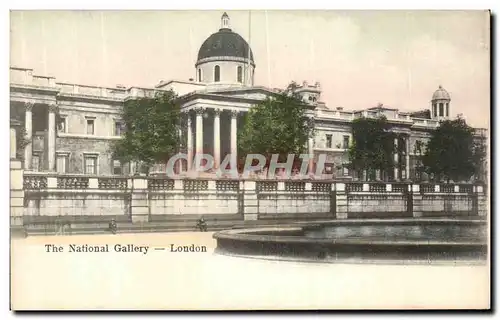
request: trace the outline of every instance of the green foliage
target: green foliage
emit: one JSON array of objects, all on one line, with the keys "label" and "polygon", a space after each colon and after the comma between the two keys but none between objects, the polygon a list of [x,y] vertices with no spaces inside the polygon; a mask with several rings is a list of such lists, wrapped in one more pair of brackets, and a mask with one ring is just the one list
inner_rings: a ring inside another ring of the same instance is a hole
[{"label": "green foliage", "polygon": [[385,117],[375,118],[363,118],[355,119],[352,123],[352,128],[353,142],[348,152],[350,164],[349,165],[351,169],[359,173],[366,170],[372,174],[376,169],[386,171],[392,168],[394,164],[393,158],[394,146],[394,138],[397,136],[396,133],[390,131],[390,126]]},{"label": "green foliage", "polygon": [[179,130],[182,126],[180,105],[177,102],[177,96],[173,91],[157,92],[153,98],[148,97],[130,100],[126,101],[123,108],[122,115],[125,132],[122,139],[116,141],[112,148],[114,158],[124,162],[136,161],[141,163],[147,168],[156,163],[166,163],[170,157],[181,151],[181,138],[179,134]]},{"label": "green foliage", "polygon": [[30,140],[26,138],[27,135],[26,130],[24,126],[19,126],[16,130],[16,158],[22,160],[23,160],[25,156],[24,151],[26,147]]},{"label": "green foliage", "polygon": [[304,104],[294,92],[297,84],[291,83],[288,88],[274,97],[268,98],[260,103],[252,107],[244,118],[244,127],[239,131],[238,138],[238,151],[240,158],[244,158],[247,154],[254,153],[262,154],[269,160],[272,154],[280,154],[279,161],[286,161],[287,154],[301,154],[306,153],[308,138],[312,136],[313,132],[313,122],[307,115],[308,106]]},{"label": "green foliage", "polygon": [[433,175],[436,180],[452,180],[457,181],[468,180],[474,175],[479,174],[481,169],[481,165],[486,155],[486,150],[483,139],[479,139],[474,136],[474,129],[466,124],[465,120],[461,118],[453,120],[448,120],[441,122],[440,127],[433,131],[422,160],[425,172]]}]

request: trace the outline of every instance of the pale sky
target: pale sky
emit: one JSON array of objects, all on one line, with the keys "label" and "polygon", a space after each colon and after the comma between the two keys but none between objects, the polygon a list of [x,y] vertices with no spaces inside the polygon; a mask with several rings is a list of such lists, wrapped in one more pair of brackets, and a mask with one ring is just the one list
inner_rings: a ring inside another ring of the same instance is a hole
[{"label": "pale sky", "polygon": [[[292,81],[313,83],[318,80],[323,88],[322,99],[329,108],[343,107],[347,110],[360,109],[375,106],[379,103],[406,111],[411,111],[429,108],[432,94],[441,84],[451,95],[451,115],[462,113],[470,125],[488,128],[490,113],[490,69],[489,14],[483,11],[267,11],[267,24],[265,11],[252,11],[250,41],[256,64],[255,85],[282,88]],[[58,82],[111,86],[118,85],[152,87],[161,80],[187,80],[196,76],[194,66],[199,48],[205,39],[220,28],[221,11],[18,11],[11,13],[11,66],[34,68],[34,74],[55,76]],[[231,19],[231,28],[249,41],[249,11],[227,11]]]}]

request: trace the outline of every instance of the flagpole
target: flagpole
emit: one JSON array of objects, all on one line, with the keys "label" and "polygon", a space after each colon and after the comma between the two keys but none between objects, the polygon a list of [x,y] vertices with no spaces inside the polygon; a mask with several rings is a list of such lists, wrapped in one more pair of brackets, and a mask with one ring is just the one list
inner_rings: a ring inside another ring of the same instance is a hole
[{"label": "flagpole", "polygon": [[247,64],[247,86],[249,86],[254,85],[250,82],[252,82],[250,65],[250,61],[251,55],[250,57],[251,51],[251,46],[250,48],[251,40],[251,10],[249,10],[249,31],[248,52],[247,59],[248,57]]},{"label": "flagpole", "polygon": [[271,65],[269,47],[269,36],[268,17],[268,13],[266,9],[265,12],[265,16],[266,36],[266,51],[267,55],[268,75],[268,86],[270,89],[271,85]]}]

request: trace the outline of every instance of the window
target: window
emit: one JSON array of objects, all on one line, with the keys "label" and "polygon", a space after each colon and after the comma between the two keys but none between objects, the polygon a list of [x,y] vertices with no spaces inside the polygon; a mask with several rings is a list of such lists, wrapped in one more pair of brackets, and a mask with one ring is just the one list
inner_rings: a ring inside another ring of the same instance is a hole
[{"label": "window", "polygon": [[87,118],[86,121],[86,133],[89,135],[94,135],[95,131],[94,125],[95,123],[95,119],[91,118]]},{"label": "window", "polygon": [[327,134],[326,137],[326,148],[332,148],[332,136],[331,134]]},{"label": "window", "polygon": [[59,132],[63,133],[67,133],[67,116],[65,115],[60,115],[59,117],[58,130]]},{"label": "window", "polygon": [[201,82],[202,80],[202,73],[201,69],[198,69],[198,81]]},{"label": "window", "polygon": [[56,165],[56,171],[59,173],[66,173],[68,172],[69,164],[69,154],[57,154]]},{"label": "window", "polygon": [[348,135],[344,135],[343,138],[343,149],[348,149],[349,147],[349,137]]},{"label": "window", "polygon": [[217,64],[214,69],[214,82],[219,82],[220,80],[220,68]]},{"label": "window", "polygon": [[114,175],[122,175],[123,173],[121,162],[118,160],[113,160],[112,163],[112,170]]},{"label": "window", "polygon": [[446,117],[449,117],[449,103],[446,103]]},{"label": "window", "polygon": [[40,171],[40,157],[37,153],[37,155],[32,155],[32,168],[30,168],[34,171]]},{"label": "window", "polygon": [[439,116],[444,116],[444,114],[443,103],[439,103]]},{"label": "window", "polygon": [[344,164],[343,169],[343,174],[344,176],[348,176],[349,174],[349,170],[346,164],[345,166]]},{"label": "window", "polygon": [[85,155],[84,162],[84,170],[85,174],[90,174],[94,175],[97,174],[97,155]]},{"label": "window", "polygon": [[437,104],[434,104],[433,107],[433,117],[437,117]]},{"label": "window", "polygon": [[243,82],[242,77],[243,76],[242,73],[242,68],[243,67],[239,66],[237,68],[237,81],[241,83]]},{"label": "window", "polygon": [[118,121],[115,121],[114,135],[117,136],[121,136],[123,133],[123,126],[122,122]]}]

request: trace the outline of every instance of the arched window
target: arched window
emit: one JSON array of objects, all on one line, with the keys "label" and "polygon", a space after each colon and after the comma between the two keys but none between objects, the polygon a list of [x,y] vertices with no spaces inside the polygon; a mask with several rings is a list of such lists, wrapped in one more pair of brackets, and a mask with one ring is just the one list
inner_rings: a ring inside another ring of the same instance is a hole
[{"label": "arched window", "polygon": [[449,103],[446,103],[446,117],[449,117]]},{"label": "arched window", "polygon": [[439,116],[442,116],[440,117],[444,116],[444,108],[443,103],[439,103]]},{"label": "arched window", "polygon": [[242,83],[242,68],[243,67],[239,66],[237,68],[237,81],[241,83]]},{"label": "arched window", "polygon": [[201,82],[202,80],[202,73],[201,69],[198,69],[198,81]]},{"label": "arched window", "polygon": [[219,82],[220,80],[220,68],[217,64],[214,69],[214,82]]},{"label": "arched window", "polygon": [[437,104],[433,104],[433,117],[437,117]]}]

